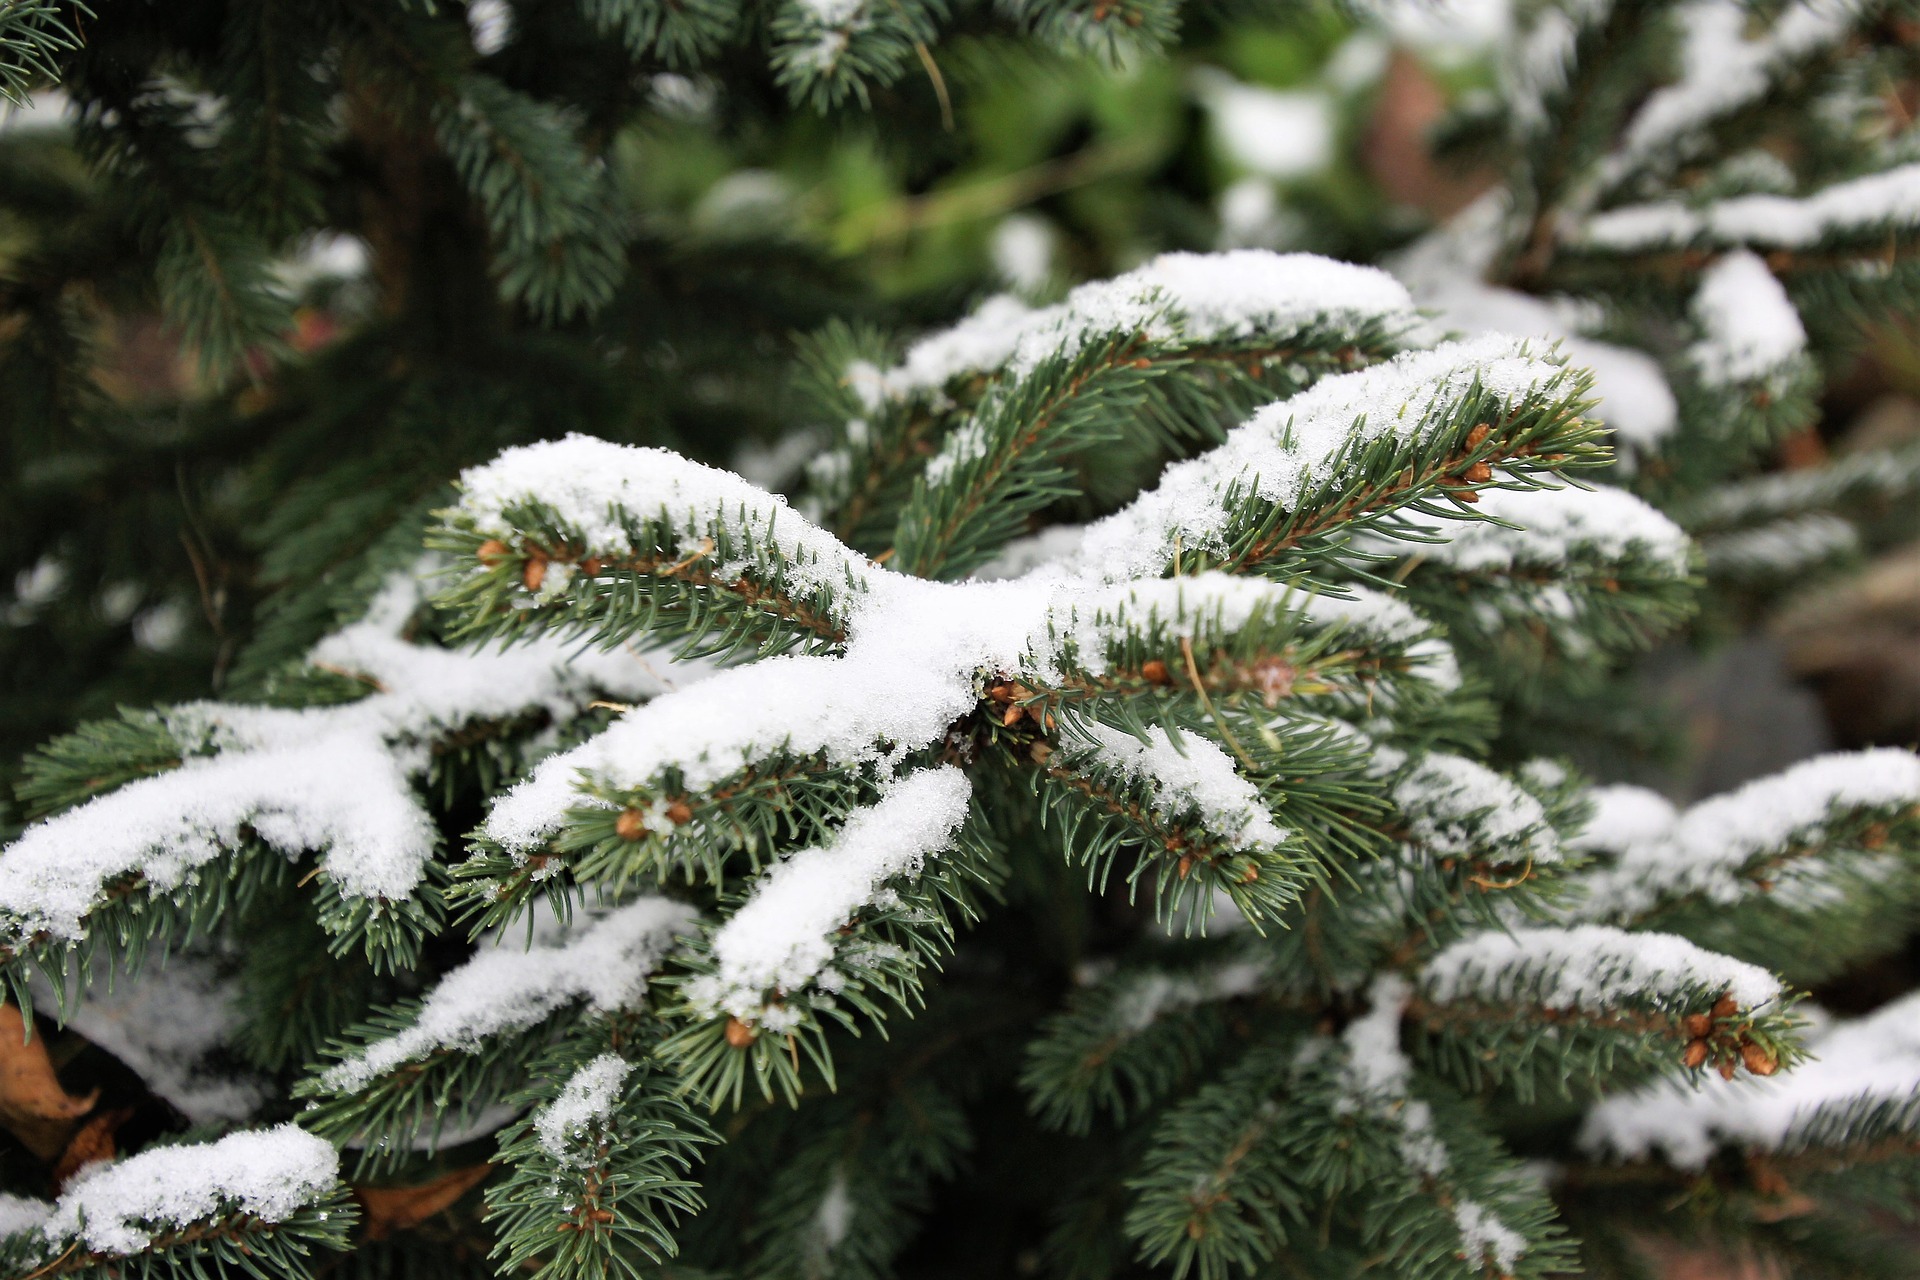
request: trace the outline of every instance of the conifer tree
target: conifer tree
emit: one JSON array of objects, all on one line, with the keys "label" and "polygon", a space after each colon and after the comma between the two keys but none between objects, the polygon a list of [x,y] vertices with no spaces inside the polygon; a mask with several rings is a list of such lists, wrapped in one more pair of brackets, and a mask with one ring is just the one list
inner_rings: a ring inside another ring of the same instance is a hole
[{"label": "conifer tree", "polygon": [[[1576,4],[1530,8],[1495,108],[1456,123],[1456,145],[1500,158],[1509,182],[1381,268],[1277,252],[1169,253],[1041,307],[1001,296],[922,336],[884,331],[846,280],[787,245],[757,265],[631,223],[610,141],[649,76],[698,69],[752,112],[860,110],[907,76],[936,82],[942,37],[991,27],[1095,55],[1151,56],[1178,32],[1171,4],[408,5],[381,0],[0,8],[14,92],[54,72],[77,105],[82,169],[30,140],[2,148],[23,234],[0,287],[11,442],[53,475],[22,545],[63,550],[47,608],[77,607],[153,550],[85,539],[72,495],[124,475],[122,502],[179,503],[250,531],[258,575],[229,584],[213,571],[246,558],[196,532],[184,565],[211,617],[262,598],[218,697],[126,709],[51,741],[24,768],[24,827],[0,855],[1,1063],[1,1262],[10,1276],[1073,1276],[1646,1277],[1649,1238],[1705,1235],[1766,1254],[1795,1275],[1905,1275],[1912,1265],[1874,1215],[1920,1191],[1920,1054],[1911,993],[1844,1021],[1807,1003],[1808,988],[1905,938],[1920,900],[1920,756],[1896,748],[1823,756],[1686,808],[1575,767],[1577,740],[1605,734],[1636,654],[1767,575],[1804,574],[1875,529],[1920,471],[1904,454],[1755,479],[1772,445],[1813,421],[1816,373],[1858,322],[1903,306],[1920,179],[1877,93],[1911,58],[1898,5]],[[352,337],[302,356],[280,262],[306,235],[348,227],[370,242],[374,294]],[[108,318],[155,308],[199,363],[156,397],[103,395],[96,368]],[[63,1023],[110,1052],[170,1107],[157,1123],[67,1088],[45,1046]],[[726,439],[789,428],[786,494],[668,447],[727,417]],[[116,449],[165,417],[239,496],[205,493]],[[781,326],[809,328],[793,396],[739,355]]]}]

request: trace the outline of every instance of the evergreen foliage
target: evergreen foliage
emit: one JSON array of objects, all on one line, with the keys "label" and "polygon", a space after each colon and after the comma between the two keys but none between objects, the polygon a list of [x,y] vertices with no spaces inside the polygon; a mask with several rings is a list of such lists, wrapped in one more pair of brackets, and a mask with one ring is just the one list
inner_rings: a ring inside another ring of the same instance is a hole
[{"label": "evergreen foliage", "polygon": [[[1837,1019],[1808,990],[1901,944],[1920,905],[1920,757],[1900,748],[1830,754],[1680,810],[1652,790],[1599,782],[1607,717],[1648,648],[1869,545],[1920,482],[1912,447],[1761,475],[1773,450],[1814,423],[1820,382],[1863,324],[1910,305],[1920,166],[1880,83],[1910,74],[1912,15],[1899,3],[1525,5],[1492,110],[1467,110],[1448,135],[1504,181],[1376,269],[1298,252],[1167,253],[1039,304],[1003,295],[917,337],[893,330],[847,272],[782,234],[729,238],[645,218],[627,154],[705,86],[741,133],[891,106],[912,75],[951,114],[942,61],[1041,48],[1115,65],[1155,58],[1223,14],[1158,0],[977,6],[904,0],[119,3],[0,4],[0,92],[57,83],[73,100],[71,136],[0,132],[0,378],[21,501],[6,547],[21,569],[17,654],[84,636],[93,698],[154,702],[193,661],[216,671],[215,696],[105,714],[47,742],[21,768],[17,830],[0,857],[0,978],[24,1047],[0,1082],[0,1265],[23,1276],[1127,1276],[1641,1277],[1649,1238],[1725,1240],[1799,1275],[1901,1275],[1912,1266],[1878,1214],[1912,1209],[1920,1163],[1920,1051],[1913,994]],[[46,1049],[69,1025],[130,1068],[160,1116],[67,1090]],[[368,245],[366,279],[300,279],[288,262],[342,230]],[[689,457],[757,439],[767,483]],[[205,622],[198,651],[153,642],[189,595]],[[51,679],[20,733],[69,713],[73,682]],[[87,505],[128,514],[112,538],[86,532]],[[172,363],[141,374],[140,343],[160,332]]]}]

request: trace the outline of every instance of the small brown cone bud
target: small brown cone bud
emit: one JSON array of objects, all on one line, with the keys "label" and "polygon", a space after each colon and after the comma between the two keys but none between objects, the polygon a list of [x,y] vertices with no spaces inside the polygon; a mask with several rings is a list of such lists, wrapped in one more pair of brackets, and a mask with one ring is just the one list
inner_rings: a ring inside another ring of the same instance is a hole
[{"label": "small brown cone bud", "polygon": [[1182,855],[1177,865],[1177,874],[1181,880],[1185,880],[1190,873],[1194,860],[1192,855]]},{"label": "small brown cone bud", "polygon": [[1683,1021],[1683,1029],[1688,1036],[1693,1039],[1704,1039],[1710,1032],[1712,1028],[1712,1020],[1707,1014],[1694,1014],[1686,1017]]},{"label": "small brown cone bud", "polygon": [[477,556],[481,563],[490,567],[507,559],[510,553],[505,543],[495,539],[487,539],[477,549]]},{"label": "small brown cone bud", "polygon": [[638,841],[646,835],[647,831],[641,811],[632,807],[622,811],[615,820],[615,832],[620,839],[628,841]]},{"label": "small brown cone bud", "polygon": [[1171,678],[1168,666],[1165,662],[1158,659],[1152,659],[1142,665],[1141,672],[1142,678],[1153,685],[1164,686],[1171,683]]},{"label": "small brown cone bud", "polygon": [[547,558],[536,554],[527,560],[523,569],[523,583],[527,591],[537,592],[544,581],[547,569]]},{"label": "small brown cone bud", "polygon": [[1757,1076],[1769,1076],[1775,1073],[1778,1068],[1777,1060],[1758,1044],[1748,1043],[1742,1048],[1742,1060],[1748,1071]]},{"label": "small brown cone bud", "polygon": [[1490,434],[1490,425],[1482,423],[1473,427],[1466,437],[1465,444],[1468,449],[1474,449],[1484,442]]},{"label": "small brown cone bud", "polygon": [[738,1018],[731,1015],[727,1021],[724,1034],[728,1045],[735,1049],[744,1049],[752,1044],[758,1036],[758,1031]]},{"label": "small brown cone bud", "polygon": [[1021,719],[1025,713],[1024,708],[1016,705],[1010,705],[1002,715],[1001,722],[1004,727],[1011,727]]},{"label": "small brown cone bud", "polygon": [[1717,1069],[1722,1079],[1730,1082],[1736,1073],[1737,1067],[1735,1061],[1731,1058],[1721,1059],[1717,1065]]},{"label": "small brown cone bud", "polygon": [[1257,882],[1260,878],[1260,874],[1258,866],[1254,864],[1249,864],[1240,880],[1241,883],[1246,884]]},{"label": "small brown cone bud", "polygon": [[1709,1050],[1705,1039],[1694,1039],[1687,1046],[1684,1052],[1682,1060],[1684,1066],[1689,1069],[1697,1069],[1705,1063]]},{"label": "small brown cone bud", "polygon": [[1050,744],[1042,741],[1035,741],[1029,749],[1030,759],[1037,765],[1046,765],[1054,749]]},{"label": "small brown cone bud", "polygon": [[1711,1012],[1712,1017],[1717,1020],[1731,1019],[1738,1013],[1738,1005],[1733,995],[1729,993],[1721,996],[1712,1007]]},{"label": "small brown cone bud", "polygon": [[676,800],[667,806],[666,815],[675,825],[683,825],[691,820],[693,814],[689,805],[685,801]]},{"label": "small brown cone bud", "polygon": [[589,577],[597,577],[603,569],[603,562],[597,557],[589,557],[581,561],[580,566],[583,573]]},{"label": "small brown cone bud", "polygon": [[1493,474],[1491,466],[1484,462],[1478,462],[1471,465],[1464,473],[1464,478],[1471,483],[1483,483],[1491,479]]}]

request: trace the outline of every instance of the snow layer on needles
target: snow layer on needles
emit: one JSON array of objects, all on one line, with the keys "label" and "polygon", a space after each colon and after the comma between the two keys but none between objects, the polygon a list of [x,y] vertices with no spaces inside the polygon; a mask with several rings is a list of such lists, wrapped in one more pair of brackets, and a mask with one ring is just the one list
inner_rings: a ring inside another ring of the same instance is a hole
[{"label": "snow layer on needles", "polygon": [[697,1007],[726,1012],[743,1019],[758,1018],[767,991],[795,992],[805,987],[834,959],[836,931],[895,878],[917,874],[926,859],[943,851],[966,816],[972,788],[966,774],[953,766],[941,766],[910,775],[888,787],[878,803],[851,816],[829,845],[793,852],[763,875],[750,897],[713,936],[712,952],[717,972],[687,984],[686,996]]},{"label": "snow layer on needles", "polygon": [[578,1158],[574,1143],[586,1135],[591,1125],[609,1117],[632,1070],[632,1064],[613,1054],[601,1054],[578,1069],[555,1099],[536,1118],[534,1128],[541,1146],[557,1160],[569,1164]]},{"label": "snow layer on needles", "polygon": [[1804,354],[1807,338],[1799,313],[1781,284],[1756,254],[1744,249],[1724,255],[1705,271],[1691,307],[1703,337],[1688,354],[1704,380],[1715,387],[1771,378]]},{"label": "snow layer on needles", "polygon": [[458,651],[408,643],[401,633],[423,597],[424,568],[391,578],[363,619],[316,645],[309,661],[363,675],[377,692],[340,706],[292,709],[200,702],[166,712],[166,727],[189,754],[179,769],[127,785],[29,828],[0,858],[0,930],[15,941],[43,932],[57,938],[76,939],[105,884],[136,873],[159,893],[179,888],[202,866],[241,844],[244,828],[287,857],[323,849],[326,874],[344,895],[398,900],[413,891],[434,848],[435,830],[412,784],[428,765],[431,738],[479,719],[505,719],[537,709],[564,723],[596,695],[637,699],[659,692],[663,683],[653,666],[628,652],[580,654],[559,639],[542,639],[504,651]]},{"label": "snow layer on needles", "polygon": [[486,834],[513,852],[531,851],[559,828],[569,807],[594,803],[574,789],[581,771],[616,789],[654,786],[668,769],[676,769],[689,789],[707,788],[776,752],[820,756],[837,765],[891,767],[911,751],[939,740],[956,719],[976,708],[980,670],[1016,672],[1043,624],[1055,589],[1041,581],[951,584],[878,573],[849,620],[849,643],[843,657],[785,656],[733,669],[629,712],[596,739],[542,762],[530,777],[498,800],[485,823]]},{"label": "snow layer on needles", "polygon": [[[1584,337],[1563,309],[1520,292],[1487,286],[1475,278],[1449,275],[1433,280],[1420,294],[1420,301],[1437,312],[1431,327],[1440,330],[1457,329],[1468,334],[1495,332],[1532,337],[1559,344],[1570,366],[1591,371],[1598,415],[1619,438],[1643,450],[1658,444],[1678,425],[1678,405],[1658,362],[1644,352]],[[1418,270],[1411,261],[1403,269]]]},{"label": "snow layer on needles", "polygon": [[50,1242],[78,1236],[88,1250],[105,1254],[133,1254],[147,1247],[155,1233],[236,1212],[272,1223],[282,1222],[332,1189],[338,1176],[338,1157],[332,1145],[290,1123],[270,1129],[236,1133],[212,1143],[153,1148],[110,1165],[102,1164],[82,1173],[56,1203],[40,1229]]},{"label": "snow layer on needles", "polygon": [[0,1239],[23,1233],[42,1224],[51,1214],[53,1206],[48,1202],[0,1193]]},{"label": "snow layer on needles", "polygon": [[1394,785],[1393,798],[1408,819],[1412,836],[1434,852],[1458,857],[1485,856],[1511,863],[1526,859],[1541,863],[1559,862],[1564,856],[1538,800],[1496,772],[1464,757],[1438,752],[1422,756]]},{"label": "snow layer on needles", "polygon": [[1780,996],[1778,980],[1758,967],[1701,948],[1677,936],[1588,925],[1565,929],[1542,928],[1483,932],[1449,945],[1428,962],[1420,981],[1434,999],[1529,1000],[1551,1007],[1608,1008],[1629,997],[1673,998],[1692,990],[1731,992],[1740,1005],[1751,1010]]},{"label": "snow layer on needles", "polygon": [[1433,626],[1403,602],[1378,591],[1349,586],[1344,597],[1308,593],[1290,585],[1209,570],[1196,575],[1131,582],[1069,595],[1049,614],[1047,641],[1035,640],[1043,668],[1054,660],[1047,646],[1069,645],[1076,665],[1096,675],[1105,673],[1108,640],[1122,630],[1144,634],[1157,624],[1167,634],[1195,639],[1203,624],[1230,635],[1243,630],[1256,616],[1298,614],[1310,628],[1335,629],[1376,644],[1403,648],[1417,674],[1446,689],[1458,687],[1458,669],[1451,649],[1435,635]]},{"label": "snow layer on needles", "polygon": [[[1696,895],[1727,904],[1760,889],[1742,873],[1755,860],[1786,854],[1800,846],[1818,847],[1831,820],[1849,812],[1895,809],[1920,803],[1920,758],[1906,750],[1888,748],[1818,756],[1690,807],[1681,815],[1638,788],[1606,788],[1596,794],[1595,813],[1577,843],[1615,856],[1614,864],[1585,877],[1589,894],[1580,914],[1609,918],[1632,916],[1671,896]],[[1791,896],[1775,894],[1775,901],[1792,902]]]},{"label": "snow layer on needles", "polygon": [[1527,342],[1495,334],[1471,340],[1404,354],[1372,369],[1325,379],[1292,399],[1263,408],[1212,451],[1166,468],[1159,485],[1126,508],[1088,527],[1076,565],[1089,577],[1107,581],[1160,577],[1179,547],[1224,556],[1230,516],[1226,492],[1236,484],[1264,501],[1291,508],[1312,488],[1332,480],[1357,447],[1382,438],[1416,441],[1475,384],[1511,410],[1565,376],[1559,363],[1537,356]]},{"label": "snow layer on needles", "polygon": [[1070,732],[1086,740],[1093,759],[1152,791],[1152,810],[1165,820],[1177,820],[1196,813],[1203,831],[1234,849],[1251,852],[1269,850],[1284,842],[1290,834],[1275,824],[1257,787],[1237,773],[1230,757],[1213,742],[1196,733],[1185,733],[1176,744],[1162,726],[1148,726],[1144,738],[1090,720],[1076,719]]},{"label": "snow layer on needles", "polygon": [[1744,38],[1753,10],[1734,0],[1704,0],[1683,7],[1682,78],[1652,93],[1627,126],[1621,147],[1602,163],[1602,184],[1608,186],[1651,163],[1682,160],[1694,152],[1686,143],[1713,122],[1758,100],[1773,88],[1785,71],[1846,38],[1869,8],[1856,0],[1804,0],[1786,7],[1757,40]]},{"label": "snow layer on needles", "polygon": [[620,445],[576,433],[562,439],[507,449],[488,463],[462,473],[459,511],[483,534],[508,540],[518,535],[507,511],[536,502],[553,512],[583,542],[582,553],[612,558],[633,553],[621,512],[636,519],[657,519],[694,545],[720,529],[738,543],[750,540],[776,549],[788,567],[789,580],[797,593],[857,587],[867,575],[870,563],[798,515],[784,499],[759,488],[731,472],[697,463],[669,450]]},{"label": "snow layer on needles", "polygon": [[1687,571],[1691,543],[1684,531],[1660,511],[1624,490],[1608,486],[1587,489],[1570,486],[1562,489],[1482,489],[1476,513],[1489,519],[1452,521],[1446,528],[1446,540],[1432,543],[1401,543],[1375,536],[1357,543],[1365,550],[1415,556],[1465,572],[1498,571],[1519,567],[1556,568],[1584,558],[1615,562],[1641,558],[1677,575]]},{"label": "snow layer on needles", "polygon": [[[1412,992],[1405,977],[1387,972],[1376,977],[1369,990],[1369,1011],[1349,1024],[1341,1037],[1346,1056],[1343,1082],[1349,1094],[1340,1103],[1348,1109],[1365,1111],[1399,1130],[1397,1146],[1402,1160],[1424,1180],[1441,1179],[1451,1169],[1451,1153],[1436,1131],[1430,1105],[1408,1094],[1413,1067],[1400,1048],[1400,1023]],[[1454,1190],[1453,1218],[1461,1239],[1463,1257],[1474,1263],[1491,1256],[1503,1272],[1511,1269],[1529,1248],[1524,1237],[1505,1224],[1491,1208]]]},{"label": "snow layer on needles", "polygon": [[1797,1132],[1818,1116],[1834,1116],[1880,1104],[1908,1107],[1920,1092],[1920,994],[1910,994],[1867,1017],[1837,1025],[1809,1043],[1813,1058],[1774,1078],[1751,1078],[1738,1087],[1699,1089],[1682,1080],[1662,1080],[1641,1089],[1602,1101],[1587,1114],[1579,1145],[1596,1156],[1635,1160],[1658,1154],[1682,1168],[1700,1169],[1721,1146],[1761,1152],[1791,1148]]},{"label": "snow layer on needles", "polygon": [[1168,253],[1114,279],[1083,284],[1053,307],[1034,310],[1008,297],[995,297],[958,325],[925,338],[909,350],[900,366],[881,375],[884,391],[896,397],[935,392],[957,377],[1006,369],[1017,376],[1058,354],[1071,354],[1097,335],[1140,332],[1155,340],[1224,340],[1291,332],[1326,324],[1408,326],[1417,318],[1407,291],[1386,272],[1307,254],[1277,254],[1261,249],[1212,254]]},{"label": "snow layer on needles", "polygon": [[584,926],[556,944],[521,951],[498,945],[485,949],[445,976],[429,993],[411,1025],[394,1036],[375,1042],[327,1070],[319,1079],[323,1087],[339,1094],[359,1089],[386,1072],[438,1050],[476,1052],[487,1038],[532,1027],[568,1004],[583,1000],[594,1010],[609,1011],[628,1006],[641,997],[654,963],[696,917],[692,908],[660,898],[641,898]]},{"label": "snow layer on needles", "polygon": [[1593,216],[1572,239],[1576,245],[1597,250],[1632,251],[1684,246],[1696,242],[1749,246],[1762,249],[1798,249],[1815,245],[1830,235],[1894,225],[1905,226],[1920,222],[1920,162],[1835,184],[1804,198],[1769,195],[1736,196],[1696,208],[1673,202],[1628,206]]}]

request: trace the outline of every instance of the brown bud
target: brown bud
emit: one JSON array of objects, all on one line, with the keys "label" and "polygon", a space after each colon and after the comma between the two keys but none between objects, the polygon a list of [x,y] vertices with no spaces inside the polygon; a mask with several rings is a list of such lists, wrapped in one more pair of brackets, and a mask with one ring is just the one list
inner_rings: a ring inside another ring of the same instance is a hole
[{"label": "brown bud", "polygon": [[1731,992],[1722,995],[1712,1007],[1711,1012],[1713,1018],[1719,1020],[1730,1019],[1738,1013],[1738,1005]]},{"label": "brown bud", "polygon": [[1742,1060],[1748,1071],[1757,1076],[1769,1076],[1775,1073],[1778,1068],[1778,1061],[1759,1045],[1751,1042],[1742,1047]]},{"label": "brown bud", "polygon": [[1205,1226],[1201,1218],[1197,1216],[1189,1219],[1186,1226],[1186,1232],[1190,1240],[1198,1241],[1203,1238],[1205,1233]]},{"label": "brown bud", "polygon": [[1185,880],[1190,873],[1194,860],[1193,855],[1187,854],[1181,857],[1177,865],[1177,873],[1180,879]]},{"label": "brown bud", "polygon": [[1255,864],[1249,864],[1241,878],[1241,883],[1246,884],[1257,882],[1260,877],[1259,867]]},{"label": "brown bud", "polygon": [[727,1021],[724,1033],[727,1044],[735,1049],[744,1049],[753,1043],[758,1037],[758,1030],[734,1016],[730,1016]]},{"label": "brown bud", "polygon": [[616,817],[615,828],[616,835],[621,839],[631,842],[639,840],[645,836],[647,831],[641,811],[634,808],[626,808]]},{"label": "brown bud", "polygon": [[1487,462],[1476,462],[1466,469],[1463,475],[1465,480],[1471,483],[1483,483],[1491,479],[1493,475],[1492,467]]},{"label": "brown bud", "polygon": [[1051,745],[1043,741],[1035,741],[1029,749],[1030,759],[1037,765],[1046,765],[1054,749]]},{"label": "brown bud", "polygon": [[1142,665],[1141,672],[1141,677],[1151,684],[1159,686],[1165,686],[1171,683],[1170,671],[1166,663],[1158,659],[1153,659]]},{"label": "brown bud", "polygon": [[1709,1050],[1705,1039],[1694,1039],[1689,1043],[1684,1051],[1682,1061],[1684,1066],[1689,1069],[1697,1069],[1705,1063]]},{"label": "brown bud", "polygon": [[1465,441],[1466,448],[1470,450],[1477,448],[1485,441],[1490,434],[1490,425],[1482,423],[1474,426],[1466,436]]},{"label": "brown bud", "polygon": [[666,816],[675,824],[684,824],[691,821],[693,814],[689,805],[684,800],[677,800],[667,805]]},{"label": "brown bud", "polygon": [[523,568],[523,583],[527,591],[537,592],[543,583],[547,568],[547,558],[536,553],[527,560]]},{"label": "brown bud", "polygon": [[1706,1014],[1694,1014],[1686,1017],[1683,1021],[1683,1029],[1688,1036],[1693,1039],[1704,1039],[1710,1032],[1712,1028],[1712,1019]]},{"label": "brown bud", "polygon": [[600,558],[596,557],[588,557],[580,562],[580,568],[587,577],[597,577],[601,572],[604,566]]},{"label": "brown bud", "polygon": [[1010,727],[1017,723],[1025,713],[1025,709],[1017,705],[1009,705],[1003,714],[1001,720],[1003,726]]},{"label": "brown bud", "polygon": [[1717,1065],[1718,1072],[1723,1080],[1732,1081],[1737,1069],[1735,1061],[1731,1058],[1724,1058]]},{"label": "brown bud", "polygon": [[508,558],[511,553],[505,543],[495,539],[487,539],[477,549],[477,556],[482,564],[491,567]]}]

